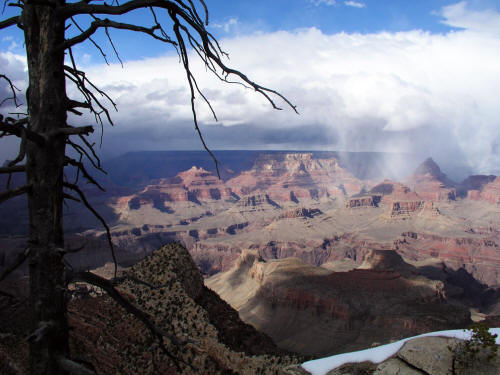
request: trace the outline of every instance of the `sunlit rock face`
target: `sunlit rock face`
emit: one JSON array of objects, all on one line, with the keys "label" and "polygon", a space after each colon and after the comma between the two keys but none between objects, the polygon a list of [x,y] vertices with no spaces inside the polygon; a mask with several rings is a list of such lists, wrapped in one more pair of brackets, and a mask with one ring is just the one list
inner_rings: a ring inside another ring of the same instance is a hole
[{"label": "sunlit rock face", "polygon": [[206,284],[233,306],[244,320],[271,336],[280,347],[311,355],[325,355],[368,347],[376,342],[380,343],[426,331],[462,326],[469,322],[469,313],[466,308],[452,305],[447,302],[446,288],[443,282],[431,280],[420,275],[416,268],[406,263],[394,250],[381,250],[368,252],[361,267],[345,272],[336,272],[306,264],[295,258],[266,261],[255,252],[244,252],[229,271],[218,274],[206,280]]},{"label": "sunlit rock face", "polygon": [[141,192],[133,196],[128,198],[128,204],[131,209],[138,209],[141,205],[150,204],[160,207],[166,202],[184,202],[191,201],[195,202],[202,201],[227,199],[231,197],[231,190],[224,186],[223,182],[211,173],[203,169],[194,166],[186,171],[178,173],[176,177],[169,179],[159,179],[156,183],[147,185]]},{"label": "sunlit rock face", "polygon": [[244,195],[256,192],[264,192],[274,199],[281,201],[299,201],[303,199],[315,199],[327,197],[338,198],[357,193],[362,189],[363,184],[340,166],[337,159],[333,157],[324,159],[315,158],[309,153],[292,153],[288,154],[264,154],[258,157],[251,170],[242,172],[239,176],[229,180],[227,184],[237,195]]}]

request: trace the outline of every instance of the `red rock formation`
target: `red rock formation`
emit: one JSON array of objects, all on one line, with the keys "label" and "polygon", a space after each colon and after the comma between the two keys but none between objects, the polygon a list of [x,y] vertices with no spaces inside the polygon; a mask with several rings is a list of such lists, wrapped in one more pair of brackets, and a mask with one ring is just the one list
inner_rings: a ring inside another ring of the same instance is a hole
[{"label": "red rock formation", "polygon": [[461,182],[457,188],[457,195],[460,197],[466,197],[469,191],[475,190],[478,191],[482,190],[483,186],[495,180],[496,176],[492,175],[471,175]]},{"label": "red rock formation", "polygon": [[411,259],[422,260],[429,258],[438,258],[445,262],[447,266],[455,270],[462,268],[468,272],[475,278],[483,283],[492,287],[496,287],[500,285],[500,257],[499,246],[497,237],[493,236],[490,238],[473,238],[469,237],[453,238],[423,233],[409,232],[402,233],[402,239],[395,242],[395,244],[399,252]]},{"label": "red rock formation", "polygon": [[240,195],[244,195],[254,192],[264,192],[274,199],[281,201],[297,201],[305,198],[342,197],[346,194],[351,194],[359,192],[363,184],[344,169],[340,167],[336,158],[316,159],[309,153],[291,153],[289,154],[262,154],[256,161],[252,169],[243,173],[227,182],[233,191]]},{"label": "red rock formation", "polygon": [[380,202],[380,196],[375,195],[373,196],[366,196],[354,197],[347,200],[345,207],[350,209],[354,208],[367,207],[376,207],[378,206],[378,202]]},{"label": "red rock formation", "polygon": [[416,201],[422,199],[416,193],[410,190],[410,188],[398,182],[393,182],[386,179],[381,183],[373,187],[368,193],[375,195],[376,194],[381,196],[381,203],[387,205],[391,205],[395,201]]},{"label": "red rock formation", "polygon": [[236,210],[240,209],[244,211],[251,210],[260,210],[273,209],[282,208],[278,204],[271,199],[268,194],[253,194],[241,197],[235,206]]},{"label": "red rock formation", "polygon": [[375,342],[383,342],[432,330],[466,325],[469,321],[468,309],[447,303],[442,282],[429,280],[411,273],[412,268],[392,251],[386,250],[375,255],[371,260],[377,264],[378,269],[362,269],[345,272],[332,272],[305,264],[296,259],[285,259],[266,262],[255,253],[251,259],[246,252],[231,271],[207,279],[206,284],[217,292],[238,310],[242,319],[270,335],[280,347],[310,355],[325,355],[368,347]]},{"label": "red rock formation", "polygon": [[131,196],[119,198],[116,203],[121,208],[127,203],[130,209],[137,209],[146,204],[153,204],[154,207],[169,212],[164,202],[181,202],[194,201],[194,202],[215,200],[228,199],[232,197],[231,189],[226,187],[223,182],[211,173],[201,168],[196,168],[194,165],[191,169],[179,173],[176,177],[169,179],[160,179],[156,183],[147,185],[140,193]]},{"label": "red rock formation", "polygon": [[493,178],[495,179],[490,178],[495,176],[474,176],[477,177],[487,177],[482,181],[489,181],[479,186],[479,189],[469,190],[467,192],[467,199],[474,200],[479,200],[488,202],[494,204],[500,204],[500,177]]},{"label": "red rock formation", "polygon": [[444,201],[454,200],[456,197],[455,183],[447,178],[445,174],[441,172],[439,166],[430,157],[420,165],[411,176],[410,175],[405,183],[409,186],[424,200],[439,201],[446,200]]},{"label": "red rock formation", "polygon": [[418,213],[422,211],[424,207],[425,201],[399,201],[397,202],[393,202],[391,207],[390,214],[391,217],[402,216],[407,216],[413,213]]},{"label": "red rock formation", "polygon": [[303,208],[299,208],[291,210],[285,212],[279,216],[279,219],[283,219],[300,218],[300,217],[307,218],[311,218],[322,213],[323,212],[319,209],[311,209],[305,208],[301,207]]}]

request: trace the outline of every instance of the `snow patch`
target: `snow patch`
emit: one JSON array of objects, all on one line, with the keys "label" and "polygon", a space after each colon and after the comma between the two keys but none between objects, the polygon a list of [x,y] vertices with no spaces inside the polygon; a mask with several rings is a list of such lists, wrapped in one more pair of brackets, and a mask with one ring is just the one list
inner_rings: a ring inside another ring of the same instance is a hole
[{"label": "snow patch", "polygon": [[[398,352],[405,342],[422,337],[437,336],[455,338],[463,340],[467,340],[471,338],[471,331],[467,330],[447,330],[443,331],[432,332],[412,337],[406,338],[396,342],[369,349],[336,355],[303,363],[302,367],[313,375],[324,375],[329,371],[342,365],[348,363],[358,363],[368,361],[375,363],[379,363],[384,361]],[[491,334],[497,334],[496,344],[500,346],[500,328],[493,328],[489,330]]]}]

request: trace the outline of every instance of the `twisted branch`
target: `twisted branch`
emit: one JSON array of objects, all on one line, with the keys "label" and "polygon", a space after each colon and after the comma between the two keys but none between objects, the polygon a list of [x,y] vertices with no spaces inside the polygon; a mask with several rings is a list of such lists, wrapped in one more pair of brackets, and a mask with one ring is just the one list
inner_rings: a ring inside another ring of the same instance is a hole
[{"label": "twisted branch", "polygon": [[13,263],[6,268],[0,275],[0,282],[4,280],[5,278],[19,267],[24,263],[28,257],[30,252],[30,248],[26,248],[22,253],[19,253]]},{"label": "twisted branch", "polygon": [[8,200],[18,196],[21,195],[26,194],[30,191],[31,187],[30,183],[22,186],[2,192],[0,194],[0,204]]},{"label": "twisted branch", "polygon": [[172,359],[177,367],[179,360],[183,362],[181,359],[177,358],[164,347],[163,342],[163,338],[166,338],[174,344],[178,346],[183,346],[191,342],[188,341],[181,341],[176,337],[170,334],[154,324],[149,315],[132,304],[119,293],[112,282],[93,273],[89,272],[80,272],[72,273],[68,271],[70,281],[81,281],[98,287],[105,291],[106,293],[129,313],[133,315],[137,319],[141,321],[158,340],[163,351],[168,357]]},{"label": "twisted branch", "polygon": [[114,278],[117,274],[117,262],[115,254],[114,246],[112,242],[110,229],[106,222],[102,217],[92,206],[87,200],[85,195],[76,184],[71,184],[67,182],[63,182],[63,186],[77,193],[85,207],[101,222],[105,229],[107,237],[108,244],[110,249],[114,265]]}]

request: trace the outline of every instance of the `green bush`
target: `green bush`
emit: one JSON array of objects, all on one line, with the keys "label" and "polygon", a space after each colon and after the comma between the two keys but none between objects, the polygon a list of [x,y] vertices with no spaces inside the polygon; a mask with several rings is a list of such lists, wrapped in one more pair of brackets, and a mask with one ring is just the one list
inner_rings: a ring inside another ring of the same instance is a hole
[{"label": "green bush", "polygon": [[497,356],[498,348],[496,341],[497,334],[490,333],[489,328],[485,323],[475,323],[468,328],[471,332],[471,338],[460,342],[453,346],[448,346],[448,348],[453,354],[453,364],[454,369],[465,369],[473,367],[477,364],[482,362],[486,359],[488,362],[492,362]]}]

